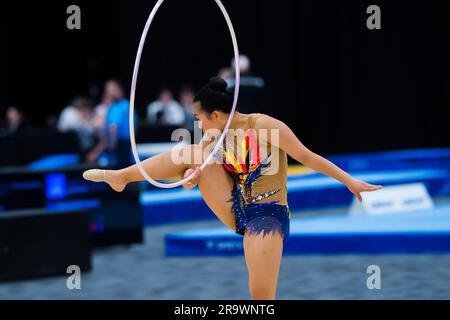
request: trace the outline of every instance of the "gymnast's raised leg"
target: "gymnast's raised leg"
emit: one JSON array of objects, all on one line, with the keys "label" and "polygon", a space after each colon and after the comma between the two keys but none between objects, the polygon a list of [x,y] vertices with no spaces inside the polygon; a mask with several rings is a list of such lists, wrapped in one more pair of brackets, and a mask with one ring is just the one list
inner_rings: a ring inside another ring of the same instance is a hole
[{"label": "gymnast's raised leg", "polygon": [[[201,193],[206,203],[222,222],[233,230],[235,230],[235,217],[231,209],[232,204],[226,201],[230,199],[233,185],[233,181],[226,173],[224,168],[219,164],[211,163],[200,173],[198,185]],[[152,157],[142,162],[144,169],[151,178],[158,180],[162,180],[182,176],[189,169],[196,169],[199,165],[194,161],[198,154],[203,155],[203,151],[201,145],[190,145],[182,148],[179,153],[180,157],[184,157],[187,161],[183,163],[175,163],[172,158],[172,151],[168,151]],[[145,181],[137,166],[132,166],[118,170],[100,170],[96,169],[86,171],[83,175],[85,179],[96,182],[107,182],[116,192],[122,192],[128,183]]]}]

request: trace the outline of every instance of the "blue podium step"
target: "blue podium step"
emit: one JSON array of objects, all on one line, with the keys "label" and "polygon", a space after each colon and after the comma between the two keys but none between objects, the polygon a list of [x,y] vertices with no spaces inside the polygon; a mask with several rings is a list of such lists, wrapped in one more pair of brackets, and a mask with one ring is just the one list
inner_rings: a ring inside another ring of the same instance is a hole
[{"label": "blue podium step", "polygon": [[[291,233],[285,244],[284,255],[321,254],[393,254],[450,253],[450,204],[429,210],[424,210],[405,213],[374,216],[370,215],[352,215],[302,218],[294,216],[291,221]],[[165,251],[167,256],[176,256],[239,255],[243,254],[242,236],[236,234],[226,227],[209,229],[195,229],[165,234]]]},{"label": "blue podium step", "polygon": [[450,148],[427,148],[425,149],[415,149],[395,150],[372,152],[358,153],[326,156],[326,158],[334,163],[346,171],[367,171],[416,169],[439,168],[448,168],[450,164]]},{"label": "blue podium step", "polygon": [[[155,190],[143,192],[140,200],[143,207],[144,225],[153,225],[163,223],[202,220],[216,217],[214,215],[204,202],[198,189],[186,190],[181,188],[173,190]],[[319,209],[350,205],[352,200],[353,196],[343,184],[329,177],[317,173],[312,175],[302,176],[293,175],[288,178],[288,202],[291,210],[295,211],[307,209]],[[361,172],[353,174],[354,177],[374,184],[380,184],[385,186],[408,183],[423,182],[432,197],[450,196],[450,169],[421,169],[419,170],[406,170],[371,172]]]}]

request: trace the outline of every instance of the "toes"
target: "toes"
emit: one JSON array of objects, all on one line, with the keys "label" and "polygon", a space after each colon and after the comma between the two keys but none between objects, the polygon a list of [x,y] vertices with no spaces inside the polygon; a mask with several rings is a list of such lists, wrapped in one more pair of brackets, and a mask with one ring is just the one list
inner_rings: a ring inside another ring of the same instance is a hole
[{"label": "toes", "polygon": [[105,179],[104,170],[94,169],[90,169],[92,170],[88,170],[83,173],[83,178],[86,180],[94,182],[101,182],[105,181]]}]

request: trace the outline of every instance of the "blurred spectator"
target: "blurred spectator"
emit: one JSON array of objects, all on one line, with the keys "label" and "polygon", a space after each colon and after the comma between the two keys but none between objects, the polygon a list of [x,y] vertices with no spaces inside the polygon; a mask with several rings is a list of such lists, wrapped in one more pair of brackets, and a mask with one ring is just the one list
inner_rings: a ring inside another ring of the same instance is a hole
[{"label": "blurred spectator", "polygon": [[187,86],[186,86],[181,89],[179,96],[179,100],[183,109],[184,113],[185,120],[184,123],[184,127],[190,131],[193,132],[195,123],[195,117],[193,112],[193,108],[194,100],[195,93],[193,89]]},{"label": "blurred spectator", "polygon": [[79,139],[82,152],[87,152],[92,149],[95,143],[95,139],[92,112],[93,102],[89,98],[83,97],[76,97],[69,106],[66,107],[62,112],[58,121],[57,127],[60,132],[75,131],[77,134]]},{"label": "blurred spectator", "polygon": [[228,67],[224,68],[222,68],[218,73],[218,77],[222,78],[223,79],[228,83],[229,81],[233,76],[233,72],[232,68]]},{"label": "blurred spectator", "polygon": [[[265,81],[260,77],[253,75],[251,71],[251,61],[246,55],[240,55],[238,61],[241,73],[239,93],[239,97],[238,110],[243,113],[252,113],[257,112],[262,113],[266,112],[266,92]],[[234,92],[235,78],[234,80],[236,63],[234,58],[231,63],[232,67],[232,74],[227,82],[229,86],[228,89],[230,92]]]},{"label": "blurred spectator", "polygon": [[94,120],[93,120],[96,131],[99,132],[103,130],[108,110],[112,103],[112,101],[111,97],[105,94],[104,94],[102,98],[102,101],[95,107],[94,112]]},{"label": "blurred spectator", "polygon": [[99,144],[87,155],[87,161],[92,162],[97,161],[103,151],[107,150],[107,165],[121,167],[125,167],[131,165],[131,156],[129,118],[129,110],[130,102],[125,97],[124,89],[120,81],[113,79],[105,82],[104,95],[104,102],[111,102],[110,106],[107,110],[101,137]]},{"label": "blurred spectator", "polygon": [[17,106],[11,106],[7,108],[6,113],[6,121],[4,130],[2,130],[2,135],[14,135],[22,133],[26,128],[26,123],[24,110]]},{"label": "blurred spectator", "polygon": [[159,95],[158,100],[151,103],[149,105],[147,108],[147,119],[150,124],[157,126],[172,125],[176,126],[177,125],[182,126],[185,120],[185,115],[183,109],[177,101],[173,100],[173,94],[169,89],[165,88],[160,91]]}]

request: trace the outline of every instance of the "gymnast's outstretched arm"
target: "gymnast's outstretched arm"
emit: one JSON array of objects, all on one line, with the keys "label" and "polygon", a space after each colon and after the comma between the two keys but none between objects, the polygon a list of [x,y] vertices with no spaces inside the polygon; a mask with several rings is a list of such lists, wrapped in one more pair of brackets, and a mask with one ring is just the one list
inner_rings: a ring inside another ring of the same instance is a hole
[{"label": "gymnast's outstretched arm", "polygon": [[[374,191],[383,188],[379,185],[372,185],[360,180],[356,179],[328,160],[313,152],[306,147],[301,142],[287,125],[281,121],[267,115],[263,115],[256,120],[255,129],[266,129],[270,132],[267,136],[267,142],[280,149],[285,151],[290,156],[298,162],[314,170],[315,171],[331,177],[345,184],[352,193],[362,202],[362,198],[360,192]],[[271,130],[277,130],[279,133],[278,141],[271,141]]]}]

